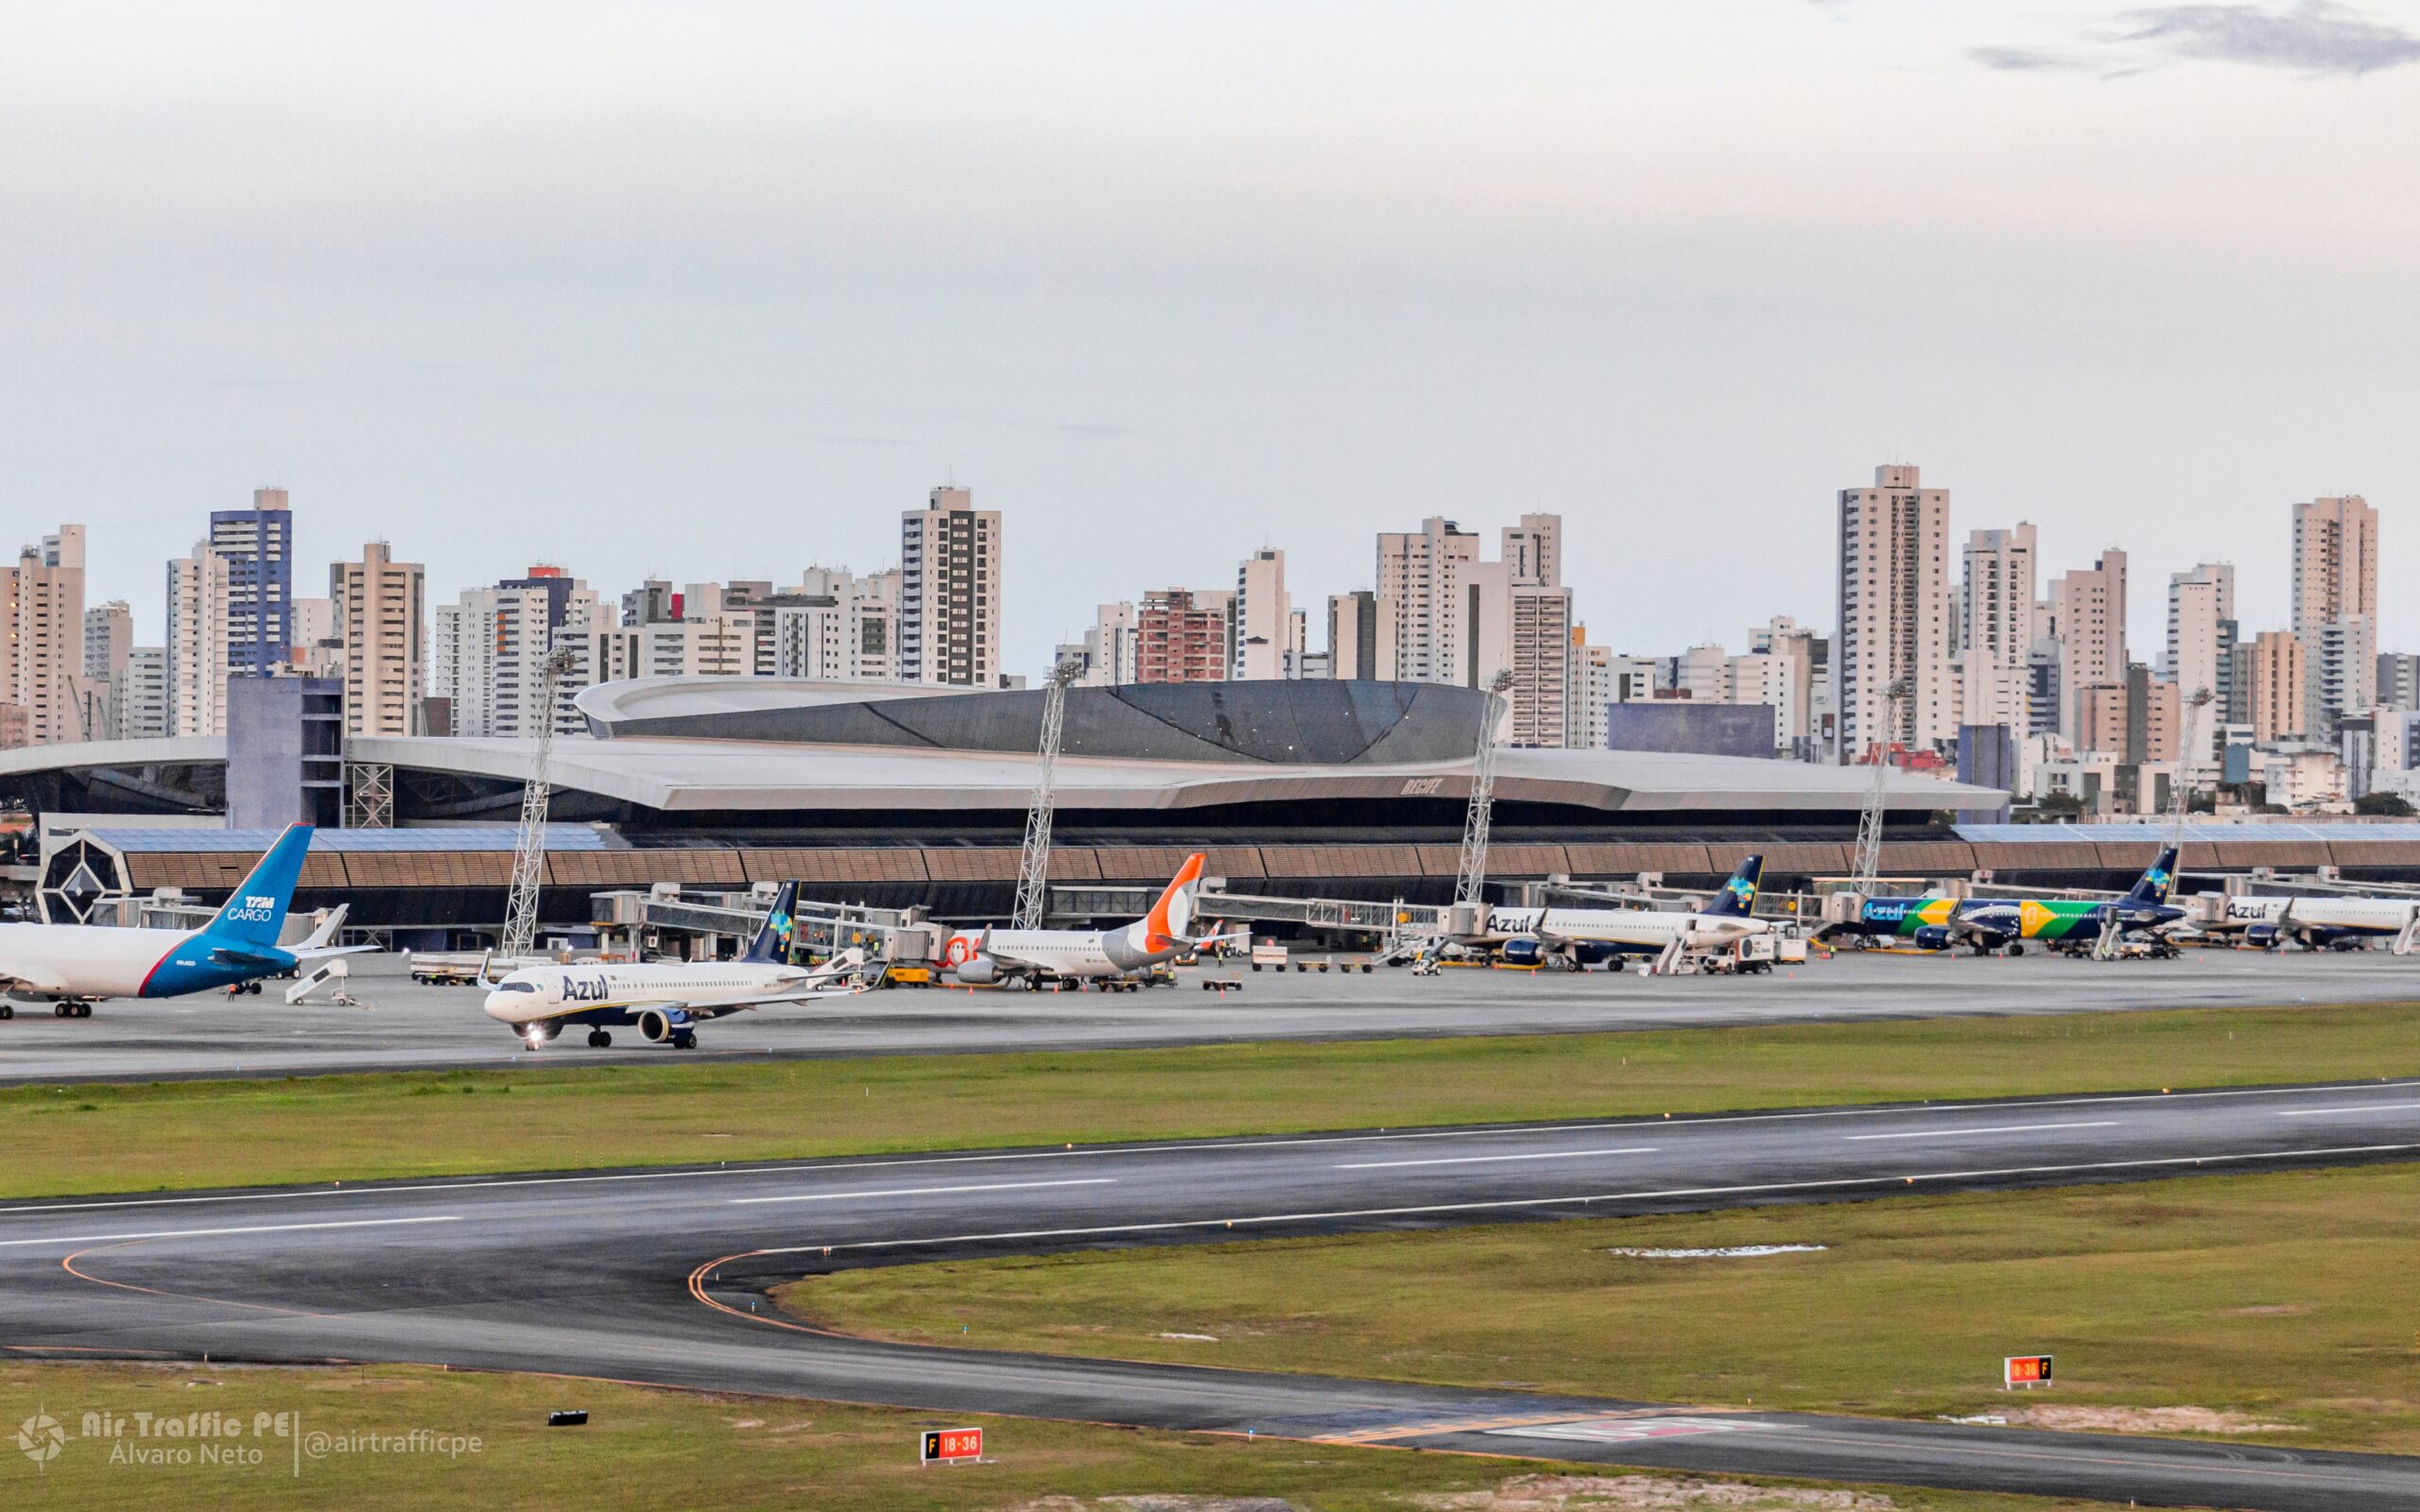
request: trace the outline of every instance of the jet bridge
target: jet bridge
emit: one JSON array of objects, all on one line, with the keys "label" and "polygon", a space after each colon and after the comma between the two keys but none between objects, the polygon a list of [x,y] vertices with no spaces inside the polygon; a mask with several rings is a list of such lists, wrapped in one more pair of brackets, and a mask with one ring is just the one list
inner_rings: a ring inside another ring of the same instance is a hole
[{"label": "jet bridge", "polygon": [[[746,892],[698,890],[663,883],[648,890],[594,893],[592,914],[601,937],[617,933],[633,941],[647,934],[673,934],[709,942],[725,937],[746,944],[763,928],[777,888],[763,883]],[[919,909],[896,910],[801,901],[792,905],[793,949],[824,956],[848,948],[862,948],[891,965],[913,965],[939,958],[951,931],[924,918]]]}]

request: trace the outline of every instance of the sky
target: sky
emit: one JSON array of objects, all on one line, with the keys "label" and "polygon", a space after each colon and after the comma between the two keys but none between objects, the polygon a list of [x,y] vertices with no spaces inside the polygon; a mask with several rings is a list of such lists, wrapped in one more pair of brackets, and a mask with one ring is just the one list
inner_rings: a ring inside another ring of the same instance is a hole
[{"label": "sky", "polygon": [[2006,5],[1980,0],[977,5],[34,5],[19,0],[0,59],[0,491],[25,540],[72,519],[91,525],[90,601],[128,598],[144,642],[161,635],[164,563],[262,483],[291,489],[304,593],[369,538],[428,565],[431,600],[549,560],[614,595],[649,574],[688,581],[894,564],[899,513],[948,480],[1006,515],[1008,670],[1035,676],[1102,602],[1166,586],[1227,587],[1247,551],[1281,546],[1298,607],[1373,581],[1374,534],[1441,513],[1488,536],[1527,509],[1564,515],[1567,578],[1592,640],[1644,652],[1745,637],[1775,612],[1832,627],[1835,491],[1902,461],[1951,490],[1954,531],[2033,521],[2048,572],[2128,550],[2135,653],[2156,657],[2169,572],[2231,559],[2247,630],[2286,623],[2290,501],[2360,491],[2382,512],[2382,648],[2420,648],[2420,616],[2394,588],[2420,571],[2414,369],[2420,335],[2420,4]]}]

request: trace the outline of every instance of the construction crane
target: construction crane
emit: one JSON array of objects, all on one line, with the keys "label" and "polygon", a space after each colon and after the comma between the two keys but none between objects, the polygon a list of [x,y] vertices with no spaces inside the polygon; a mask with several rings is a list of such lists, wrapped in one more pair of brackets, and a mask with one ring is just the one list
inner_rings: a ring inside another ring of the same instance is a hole
[{"label": "construction crane", "polygon": [[574,663],[576,651],[570,646],[558,646],[546,655],[540,666],[537,729],[533,738],[532,764],[525,790],[516,837],[505,930],[500,954],[509,959],[526,956],[532,949],[537,922],[550,788],[549,769],[556,716],[555,705],[558,687]]},{"label": "construction crane", "polygon": [[1027,823],[1011,923],[1013,928],[1025,930],[1041,928],[1046,909],[1047,868],[1055,805],[1055,765],[1062,741],[1067,687],[1083,669],[1072,659],[1055,665],[1046,689],[1039,748],[1039,771]]},{"label": "construction crane", "polygon": [[1898,738],[1902,723],[1902,711],[1912,698],[1912,679],[1903,676],[1891,683],[1884,696],[1885,714],[1882,739],[1875,744],[1873,776],[1860,817],[1852,878],[1852,889],[1859,898],[1870,896],[1878,874],[1892,744]]},{"label": "construction crane", "polygon": [[1493,789],[1497,755],[1495,732],[1508,701],[1504,696],[1513,683],[1510,670],[1498,670],[1487,686],[1487,702],[1478,737],[1461,849],[1460,877],[1455,899],[1457,905],[1482,906],[1492,816]]}]

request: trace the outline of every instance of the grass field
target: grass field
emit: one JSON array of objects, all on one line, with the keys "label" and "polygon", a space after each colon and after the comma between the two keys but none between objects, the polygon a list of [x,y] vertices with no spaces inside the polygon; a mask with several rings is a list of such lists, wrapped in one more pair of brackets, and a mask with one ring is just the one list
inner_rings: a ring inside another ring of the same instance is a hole
[{"label": "grass field", "polygon": [[[1910,1416],[2035,1408],[2211,1409],[2266,1428],[2250,1438],[2420,1453],[2420,1169],[2405,1166],[1728,1212],[908,1266],[814,1278],[785,1290],[785,1304],[829,1325],[890,1338],[1479,1385],[1520,1386],[1688,1402]],[[2059,1383],[2049,1392],[2014,1399],[1996,1389],[2002,1355],[2053,1352]],[[1622,1258],[1608,1247],[1705,1248],[1770,1245],[1824,1245],[1823,1251],[1718,1259]],[[2168,1411],[2097,1416],[2075,1426],[2189,1428],[2204,1418]]]},{"label": "grass field", "polygon": [[1236,1045],[1157,1050],[424,1074],[0,1089],[0,1143],[26,1154],[0,1168],[0,1197],[1300,1130],[1509,1121],[2151,1088],[2361,1078],[2420,1074],[2420,1016],[2405,1005],[1818,1024],[1607,1035]]},{"label": "grass field", "polygon": [[[593,1383],[394,1367],[300,1370],[54,1365],[0,1361],[0,1504],[27,1510],[209,1505],[344,1507],[361,1512],[441,1505],[614,1508],[716,1507],[963,1509],[1028,1507],[1044,1496],[1064,1497],[1049,1512],[1082,1512],[1105,1495],[1281,1497],[1308,1511],[1421,1508],[1420,1497],[1485,1491],[1517,1476],[1556,1472],[1550,1466],[1219,1436],[1147,1433],[1016,1419],[969,1419],[772,1400],[702,1396]],[[2103,1503],[1892,1489],[1876,1491],[1858,1512],[2035,1512],[2102,1507]],[[915,1462],[915,1441],[925,1426],[985,1425],[989,1464],[926,1469]],[[136,1413],[161,1419],[215,1413],[242,1424],[239,1436],[139,1438]],[[1720,1503],[1720,1512],[1828,1512],[1839,1503],[1778,1486],[1765,1496]],[[69,1436],[41,1467],[16,1452],[16,1427],[46,1412]],[[205,1443],[235,1464],[113,1464],[112,1449],[200,1452]],[[585,1429],[544,1428],[547,1409],[578,1405],[593,1414]],[[84,1436],[86,1413],[120,1419],[118,1437]],[[1599,1500],[1597,1512],[1642,1503]],[[1528,1512],[1551,1512],[1551,1502],[1523,1503]],[[291,1414],[281,1435],[273,1416]]]}]

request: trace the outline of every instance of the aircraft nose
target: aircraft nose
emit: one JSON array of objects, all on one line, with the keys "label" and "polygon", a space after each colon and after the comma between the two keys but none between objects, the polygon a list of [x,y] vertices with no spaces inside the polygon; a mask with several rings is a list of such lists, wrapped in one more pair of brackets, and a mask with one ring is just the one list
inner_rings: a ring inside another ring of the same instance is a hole
[{"label": "aircraft nose", "polygon": [[484,1001],[484,1011],[492,1018],[504,1022],[510,1022],[513,1018],[511,1000],[527,994],[509,994],[499,990],[489,992]]}]

